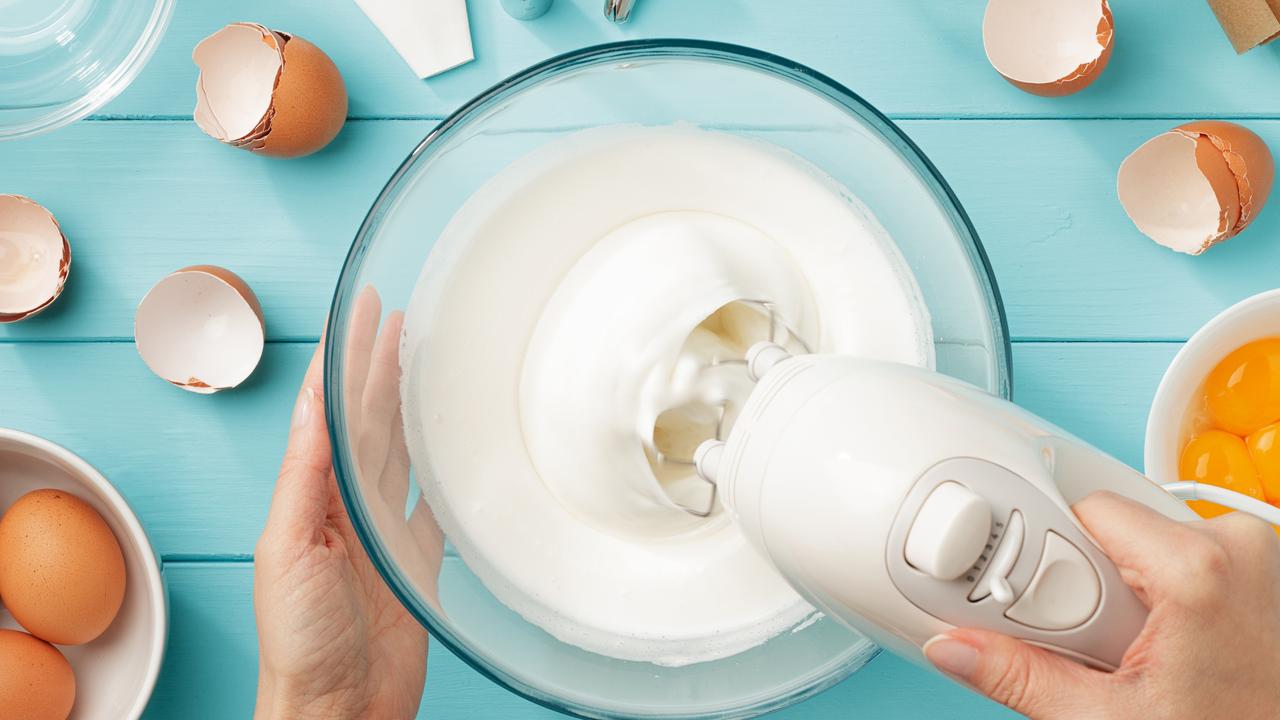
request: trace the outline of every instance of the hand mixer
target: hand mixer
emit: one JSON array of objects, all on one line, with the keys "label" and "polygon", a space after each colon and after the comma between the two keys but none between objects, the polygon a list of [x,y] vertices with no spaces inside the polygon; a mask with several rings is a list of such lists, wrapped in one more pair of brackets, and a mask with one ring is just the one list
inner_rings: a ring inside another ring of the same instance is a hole
[{"label": "hand mixer", "polygon": [[898,654],[922,662],[921,646],[930,638],[955,626],[999,631],[1099,668],[1114,669],[1146,621],[1147,611],[1071,511],[1070,506],[1094,490],[1107,489],[1147,505],[1177,521],[1197,518],[1177,497],[1207,499],[1278,522],[1280,512],[1263,502],[1218,488],[1180,482],[1163,489],[1134,470],[1015,405],[955,379],[925,369],[831,354],[792,354],[772,341],[761,341],[746,352],[747,372],[756,383],[726,437],[701,441],[693,458],[698,476],[717,487],[720,500],[759,552],[806,598],[823,611]]}]

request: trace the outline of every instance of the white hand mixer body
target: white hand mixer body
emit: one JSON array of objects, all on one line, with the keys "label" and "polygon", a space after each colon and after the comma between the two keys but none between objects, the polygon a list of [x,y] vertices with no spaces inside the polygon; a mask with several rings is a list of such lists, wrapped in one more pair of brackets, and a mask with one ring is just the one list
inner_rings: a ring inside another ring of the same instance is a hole
[{"label": "white hand mixer body", "polygon": [[978,627],[1005,633],[1098,667],[1113,670],[1145,623],[1147,612],[1069,508],[1094,490],[1106,489],[1147,505],[1175,520],[1193,520],[1197,516],[1173,495],[1129,467],[1015,405],[952,378],[920,368],[835,355],[791,355],[776,345],[760,342],[748,353],[748,369],[758,381],[725,441],[707,440],[694,458],[699,475],[716,485],[721,501],[757,549],[815,606],[895,653],[925,665],[920,647],[930,638],[953,627]]}]

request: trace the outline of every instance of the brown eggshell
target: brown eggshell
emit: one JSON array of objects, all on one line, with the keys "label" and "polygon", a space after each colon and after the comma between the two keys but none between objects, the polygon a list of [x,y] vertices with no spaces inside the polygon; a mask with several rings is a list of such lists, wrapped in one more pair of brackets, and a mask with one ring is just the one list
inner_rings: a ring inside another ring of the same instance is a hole
[{"label": "brown eggshell", "polygon": [[330,142],[344,125],[347,109],[347,93],[339,70],[324,52],[304,39],[253,23],[232,23],[202,40],[193,52],[193,59],[201,71],[196,87],[197,101],[194,116],[197,125],[209,135],[234,147],[274,157],[297,157],[315,152]]},{"label": "brown eggshell", "polygon": [[[1043,18],[1047,12],[1034,12],[1037,5],[1060,6],[1082,3],[1078,0],[1065,3],[1061,0],[989,0],[983,23],[984,48],[993,67],[1011,84],[1031,94],[1049,97],[1065,96],[1082,90],[1096,80],[1108,64],[1114,47],[1115,31],[1114,18],[1107,0],[1097,0],[1096,46],[1081,50],[1078,65],[1054,77],[1029,79],[1038,72],[1041,64],[1032,59],[1029,63],[1025,53],[1021,58],[1009,56],[1005,49],[1013,44],[1026,44],[1038,53],[1045,48],[1058,48],[1070,44],[1061,36],[1052,33],[1066,33],[1062,25],[1052,24],[1047,27],[1037,27],[1023,15],[1005,16],[1001,8],[1012,8],[1018,11],[1028,11]],[[1096,4],[1090,0],[1082,0],[1085,5]]]},{"label": "brown eggshell", "polygon": [[[261,304],[246,282],[230,270],[209,264],[183,268],[165,277],[150,290],[140,303],[135,318],[135,345],[142,359],[155,374],[182,389],[201,394],[210,394],[238,386],[252,374],[262,356],[265,340],[265,321]],[[211,333],[210,326],[218,329]]]},{"label": "brown eggshell", "polygon": [[1239,191],[1236,179],[1222,153],[1207,136],[1197,135],[1194,139],[1196,144],[1195,151],[1195,162],[1201,173],[1210,185],[1219,208],[1219,218],[1218,233],[1223,237],[1238,223],[1241,209]]},{"label": "brown eggshell", "polygon": [[199,42],[191,56],[200,71],[196,85],[197,102],[193,112],[195,123],[209,136],[235,146],[266,133],[272,112],[271,99],[279,78],[283,61],[281,50],[283,38],[264,27],[254,23],[231,23]]},{"label": "brown eggshell", "polygon": [[274,112],[270,122],[270,129],[256,153],[277,157],[297,157],[312,153],[324,147],[338,134],[345,122],[348,106],[348,100],[343,79],[337,67],[327,55],[313,44],[297,36],[280,33],[286,40],[283,49],[283,69],[272,100]]},{"label": "brown eggshell", "polygon": [[43,640],[60,645],[79,645],[96,639],[111,625],[123,601],[126,581],[125,562],[119,543],[102,517],[89,504],[62,490],[47,489],[30,492],[15,502],[0,520],[0,592],[6,608],[25,629]]},{"label": "brown eggshell", "polygon": [[[11,231],[21,238],[34,239],[42,249],[40,253],[42,260],[32,271],[40,273],[39,280],[35,285],[28,285],[33,276],[25,275],[10,279],[0,265],[0,323],[17,322],[37,314],[51,305],[62,293],[69,275],[71,256],[69,243],[53,215],[45,208],[29,198],[18,195],[0,195],[0,236]],[[4,259],[8,251],[20,253],[28,249],[20,239],[16,245],[8,248],[0,247],[0,259]],[[14,298],[16,288],[23,288]]]},{"label": "brown eggshell", "polygon": [[[1196,134],[1212,143],[1220,152],[1232,177],[1234,186],[1224,185],[1222,172],[1205,171],[1219,198],[1235,196],[1239,205],[1238,212],[1228,213],[1236,218],[1229,226],[1225,239],[1236,235],[1251,223],[1266,202],[1274,180],[1274,159],[1266,143],[1256,134],[1243,126],[1225,121],[1194,121],[1177,127],[1177,131]],[[1201,165],[1202,170],[1206,170],[1206,163]]]},{"label": "brown eggshell", "polygon": [[71,666],[58,650],[48,643],[25,633],[13,630],[0,630],[0,717],[27,720],[66,720],[75,704],[76,682]]},{"label": "brown eggshell", "polygon": [[1120,166],[1117,179],[1117,192],[1126,212],[1139,230],[1160,244],[1179,252],[1196,255],[1244,230],[1259,213],[1269,195],[1274,178],[1274,161],[1267,146],[1256,134],[1241,126],[1226,121],[1197,121],[1176,127],[1149,140],[1128,156]]}]

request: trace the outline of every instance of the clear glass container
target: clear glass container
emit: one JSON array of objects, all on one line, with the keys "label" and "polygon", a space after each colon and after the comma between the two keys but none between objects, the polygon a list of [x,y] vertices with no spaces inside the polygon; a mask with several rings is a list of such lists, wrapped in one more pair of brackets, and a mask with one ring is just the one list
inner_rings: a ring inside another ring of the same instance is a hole
[{"label": "clear glass container", "polygon": [[0,0],[0,140],[30,136],[61,127],[97,110],[119,94],[135,78],[154,51],[167,26],[174,0]]},{"label": "clear glass container", "polygon": [[[752,650],[717,661],[672,668],[613,659],[567,646],[499,603],[439,534],[416,484],[387,459],[386,410],[370,413],[372,388],[391,386],[368,360],[372,337],[369,321],[406,306],[434,240],[467,197],[500,169],[544,144],[582,129],[624,123],[650,125],[685,123],[762,139],[795,153],[824,170],[861,199],[893,237],[915,274],[931,313],[938,369],[1008,398],[1012,376],[1006,324],[994,278],[974,229],[948,186],[925,156],[894,124],[843,85],[797,63],[746,48],[698,41],[655,40],[620,43],[585,49],[544,62],[497,84],[441,123],[415,149],[383,189],[359,231],[339,278],[329,322],[325,380],[338,483],[357,532],[384,579],[433,637],[486,676],[529,699],[568,714],[590,718],[747,718],[796,703],[842,680],[869,661],[878,650],[866,638],[827,619],[787,632]],[[371,309],[362,290],[370,285],[381,296],[381,309]],[[411,467],[413,477],[433,472],[432,467]]]}]

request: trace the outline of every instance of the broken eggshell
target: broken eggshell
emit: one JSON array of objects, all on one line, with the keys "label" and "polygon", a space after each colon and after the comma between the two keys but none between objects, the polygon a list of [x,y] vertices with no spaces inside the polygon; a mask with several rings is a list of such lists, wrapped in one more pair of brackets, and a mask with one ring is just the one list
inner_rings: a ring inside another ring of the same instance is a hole
[{"label": "broken eggshell", "polygon": [[1140,231],[1158,243],[1178,252],[1196,255],[1244,230],[1257,215],[1268,197],[1274,177],[1274,160],[1264,141],[1248,129],[1226,121],[1198,121],[1179,126],[1144,143],[1122,162],[1117,176],[1117,190],[1122,206]]},{"label": "broken eggshell", "polygon": [[1112,13],[1106,0],[989,0],[983,19],[983,43],[990,64],[1010,83],[1029,93],[1045,96],[1060,96],[1078,92],[1096,80],[1107,64],[1113,48],[1115,31]]},{"label": "broken eggshell", "polygon": [[17,322],[42,311],[54,302],[62,292],[69,274],[71,256],[69,244],[52,214],[42,206],[30,199],[19,195],[0,195],[0,323]]},{"label": "broken eggshell", "polygon": [[207,134],[227,144],[271,157],[295,157],[313,153],[328,144],[344,126],[347,109],[347,97],[342,77],[334,63],[323,51],[305,39],[252,23],[234,23],[203,39],[193,51],[193,60],[200,69],[196,87],[197,101],[194,115],[197,125]]},{"label": "broken eggshell", "polygon": [[265,343],[265,323],[261,307],[254,293],[240,277],[223,268],[205,265],[184,268],[165,277],[150,290],[140,303],[135,318],[135,341],[142,359],[155,374],[178,387],[197,393],[208,394],[235,387],[248,378],[259,363]]}]

